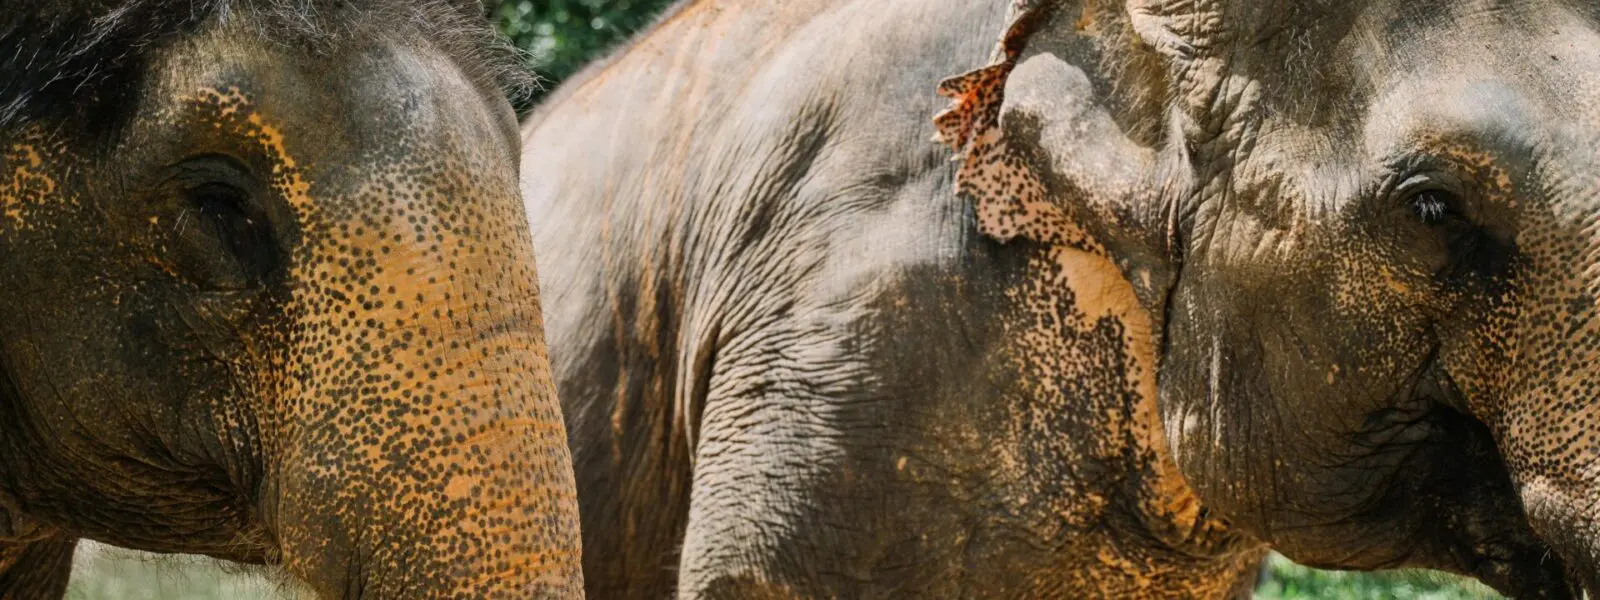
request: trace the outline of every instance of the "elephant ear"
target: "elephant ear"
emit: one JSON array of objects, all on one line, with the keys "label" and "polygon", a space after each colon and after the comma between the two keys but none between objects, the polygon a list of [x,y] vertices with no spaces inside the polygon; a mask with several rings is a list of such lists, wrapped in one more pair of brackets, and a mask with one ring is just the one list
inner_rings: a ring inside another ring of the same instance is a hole
[{"label": "elephant ear", "polygon": [[938,93],[952,99],[951,105],[936,117],[937,138],[958,153],[957,191],[976,202],[979,231],[1003,243],[1019,237],[1047,244],[1066,244],[1105,256],[1109,244],[1119,259],[1135,256],[1158,261],[1170,254],[1180,213],[1178,201],[1192,181],[1185,143],[1202,119],[1221,66],[1197,50],[1210,19],[1199,18],[1206,2],[1165,2],[1134,0],[1121,7],[1102,7],[1090,0],[1014,0],[1006,28],[988,66],[942,81]]},{"label": "elephant ear", "polygon": [[1060,2],[1055,0],[1014,0],[1011,12],[1011,18],[988,66],[941,81],[937,93],[953,99],[950,107],[935,117],[937,140],[951,147],[961,164],[956,177],[957,192],[977,201],[978,225],[981,232],[1004,243],[1019,236],[1047,243],[1064,243],[1077,246],[1092,245],[1094,241],[1047,200],[1044,186],[1025,160],[1008,148],[1001,129],[1000,116],[1005,97],[1005,86],[1029,40],[1057,9]]}]

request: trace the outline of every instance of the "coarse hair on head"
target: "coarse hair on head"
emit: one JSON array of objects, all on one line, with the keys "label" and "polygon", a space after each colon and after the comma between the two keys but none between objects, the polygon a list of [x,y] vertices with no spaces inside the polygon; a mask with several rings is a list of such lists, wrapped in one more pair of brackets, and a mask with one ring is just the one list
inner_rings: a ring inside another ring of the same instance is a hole
[{"label": "coarse hair on head", "polygon": [[12,131],[21,124],[82,119],[82,128],[102,132],[115,126],[120,107],[131,100],[151,54],[164,43],[211,25],[242,20],[248,29],[268,42],[317,53],[380,31],[409,31],[448,51],[473,78],[499,86],[513,102],[527,96],[535,83],[523,55],[498,36],[485,17],[482,0],[11,0],[18,3],[0,15],[0,132]]}]

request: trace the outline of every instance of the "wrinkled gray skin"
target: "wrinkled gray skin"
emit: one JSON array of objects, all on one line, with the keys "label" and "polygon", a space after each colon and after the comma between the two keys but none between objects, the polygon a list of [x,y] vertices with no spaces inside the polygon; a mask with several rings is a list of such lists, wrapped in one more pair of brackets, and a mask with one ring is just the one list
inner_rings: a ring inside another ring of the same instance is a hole
[{"label": "wrinkled gray skin", "polygon": [[676,589],[686,597],[823,596],[1216,595],[1266,541],[1299,562],[1340,568],[1430,567],[1468,574],[1516,597],[1565,597],[1600,580],[1595,380],[1600,206],[1595,149],[1600,137],[1600,14],[1577,2],[1024,2],[1052,9],[1012,40],[1021,50],[1001,107],[1004,148],[963,170],[958,198],[945,153],[928,145],[935,81],[977,67],[1003,27],[1004,2],[838,1],[800,8],[706,1],[690,3],[616,59],[577,78],[525,127],[524,187],[541,255],[557,370],[577,460],[590,592],[600,598]]},{"label": "wrinkled gray skin", "polygon": [[1263,547],[1207,515],[1174,471],[1156,416],[1150,336],[1147,316],[1105,311],[1105,304],[1133,304],[1111,263],[1089,261],[1085,281],[1105,283],[1118,301],[1076,306],[1041,267],[1061,252],[1041,244],[1002,244],[977,234],[971,202],[954,194],[949,151],[933,143],[931,117],[945,103],[931,92],[946,74],[982,65],[1005,21],[1005,2],[838,0],[830,2],[699,2],[681,6],[622,55],[573,79],[524,126],[524,193],[535,229],[552,352],[578,472],[588,594],[596,598],[725,597],[1214,597],[1249,587]]},{"label": "wrinkled gray skin", "polygon": [[[1600,408],[1595,394],[1600,358],[1596,344],[1600,197],[1596,144],[1600,132],[1600,6],[1578,2],[1418,3],[1376,0],[1294,11],[1268,5],[1211,7],[1233,42],[1182,31],[1197,48],[1185,86],[1210,92],[1170,107],[1175,130],[1132,140],[1174,164],[1167,194],[1085,202],[1122,218],[1097,222],[1132,265],[1156,272],[1148,306],[1166,314],[1160,403],[1178,463],[1207,504],[1296,560],[1331,567],[1425,566],[1467,573],[1517,597],[1562,597],[1572,584],[1600,592]],[[1082,140],[1045,124],[1040,143],[1056,160],[1040,163],[1044,178],[1061,183],[1093,176],[1064,160]],[[1010,83],[1036,98],[1068,95],[1074,68],[1042,57],[1033,79]],[[1172,244],[1156,258],[1134,258],[1157,226],[1155,215],[1176,216]],[[1046,102],[1016,108],[1048,122],[1060,115]]]}]

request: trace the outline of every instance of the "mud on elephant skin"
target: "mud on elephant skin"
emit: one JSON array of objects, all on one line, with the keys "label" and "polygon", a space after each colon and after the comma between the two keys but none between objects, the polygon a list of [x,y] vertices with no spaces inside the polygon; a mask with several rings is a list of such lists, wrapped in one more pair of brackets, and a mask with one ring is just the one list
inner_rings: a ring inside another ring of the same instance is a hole
[{"label": "mud on elephant skin", "polygon": [[1160,411],[1176,463],[1208,508],[1301,563],[1334,568],[1428,567],[1468,574],[1516,597],[1572,597],[1582,588],[1600,592],[1600,429],[1597,250],[1600,246],[1596,140],[1600,138],[1600,9],[1567,2],[1171,2],[1136,0],[1123,5],[1031,0],[1019,2],[992,66],[949,80],[942,90],[956,101],[939,119],[945,140],[965,152],[959,187],[976,204],[980,227],[991,237],[1070,245],[1117,262],[1159,330]]},{"label": "mud on elephant skin", "polygon": [[326,2],[87,0],[31,0],[0,15],[0,473],[0,567],[28,568],[0,576],[7,598],[59,595],[65,573],[26,565],[65,565],[78,537],[152,551],[200,553],[238,561],[278,563],[325,598],[574,596],[581,593],[575,499],[568,451],[545,355],[531,244],[516,193],[518,146],[513,115],[500,85],[523,81],[498,48],[475,0]]}]

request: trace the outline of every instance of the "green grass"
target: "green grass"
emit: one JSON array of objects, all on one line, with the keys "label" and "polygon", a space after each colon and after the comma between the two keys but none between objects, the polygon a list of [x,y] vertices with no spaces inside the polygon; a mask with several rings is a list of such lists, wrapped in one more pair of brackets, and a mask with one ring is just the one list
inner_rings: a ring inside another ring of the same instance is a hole
[{"label": "green grass", "polygon": [[1502,598],[1491,590],[1473,581],[1438,572],[1414,570],[1365,573],[1319,570],[1297,565],[1278,555],[1273,555],[1270,560],[1271,577],[1265,579],[1257,588],[1255,596],[1256,600],[1287,600],[1310,599],[1349,600],[1485,600]]},{"label": "green grass", "polygon": [[[267,570],[243,568],[198,557],[161,557],[86,543],[79,550],[68,600],[290,600],[297,597]],[[1481,585],[1444,574],[1422,571],[1402,571],[1375,573],[1322,571],[1297,565],[1275,554],[1270,561],[1271,575],[1258,586],[1256,600],[1479,600],[1500,598]]]}]

